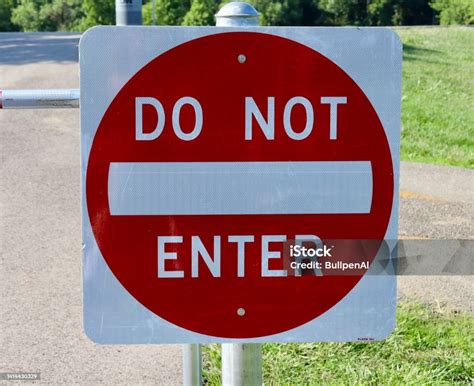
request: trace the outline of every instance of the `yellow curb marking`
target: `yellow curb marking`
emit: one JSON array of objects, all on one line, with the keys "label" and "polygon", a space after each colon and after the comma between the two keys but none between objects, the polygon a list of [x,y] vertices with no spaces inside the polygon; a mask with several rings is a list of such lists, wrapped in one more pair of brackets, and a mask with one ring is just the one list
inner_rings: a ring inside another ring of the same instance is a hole
[{"label": "yellow curb marking", "polygon": [[428,195],[413,192],[401,190],[400,193],[400,198],[409,199],[419,199],[435,203],[441,202],[442,200],[436,197]]}]

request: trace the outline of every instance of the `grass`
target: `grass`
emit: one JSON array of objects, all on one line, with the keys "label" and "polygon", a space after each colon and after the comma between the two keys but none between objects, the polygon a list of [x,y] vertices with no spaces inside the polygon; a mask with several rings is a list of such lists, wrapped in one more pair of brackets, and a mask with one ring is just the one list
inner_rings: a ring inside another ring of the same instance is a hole
[{"label": "grass", "polygon": [[403,160],[453,165],[474,168],[474,28],[464,27],[446,27],[428,28],[418,27],[406,29],[395,29],[401,38],[404,46],[402,107],[402,123],[401,156]]},{"label": "grass", "polygon": [[[429,384],[474,384],[474,315],[467,313],[457,313],[412,302],[404,302],[399,305],[397,312],[397,326],[392,335],[383,341],[371,343],[324,343],[302,344],[264,344],[264,384],[310,385],[327,384],[408,384],[412,385]],[[220,384],[220,345],[206,345],[204,349],[204,379],[207,384],[216,385]]]}]

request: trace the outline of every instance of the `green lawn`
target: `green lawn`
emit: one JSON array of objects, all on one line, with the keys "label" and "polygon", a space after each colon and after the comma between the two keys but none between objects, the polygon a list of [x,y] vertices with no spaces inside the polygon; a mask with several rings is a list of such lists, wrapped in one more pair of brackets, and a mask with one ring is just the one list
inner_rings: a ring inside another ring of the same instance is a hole
[{"label": "green lawn", "polygon": [[[436,310],[428,306],[410,302],[404,302],[399,305],[397,313],[397,326],[393,333],[385,341],[370,343],[328,343],[306,344],[267,344],[263,345],[264,355],[264,384],[312,385],[325,384],[409,384],[413,385],[430,384],[474,384],[474,316],[470,314],[461,314],[445,310]],[[206,383],[213,385],[220,385],[220,345],[205,345],[204,350],[204,378]]]},{"label": "green lawn", "polygon": [[402,39],[404,47],[402,113],[402,130],[401,155],[404,160],[474,167],[474,28],[462,27],[442,27],[428,28],[418,27],[406,29],[395,29]]}]

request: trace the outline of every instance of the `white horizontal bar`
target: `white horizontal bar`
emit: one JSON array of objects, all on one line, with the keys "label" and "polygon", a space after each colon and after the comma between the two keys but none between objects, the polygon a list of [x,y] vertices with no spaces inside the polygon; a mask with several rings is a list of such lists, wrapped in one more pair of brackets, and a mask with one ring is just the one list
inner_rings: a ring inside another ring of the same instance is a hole
[{"label": "white horizontal bar", "polygon": [[148,163],[111,163],[109,171],[108,194],[111,215],[200,215],[239,214],[317,214],[340,213],[369,213],[372,199],[372,171],[370,161],[340,162],[190,162]]},{"label": "white horizontal bar", "polygon": [[32,90],[27,89],[23,90],[0,90],[0,108],[7,109],[33,109],[56,108],[78,108],[79,106],[80,93],[79,89],[34,89]]}]

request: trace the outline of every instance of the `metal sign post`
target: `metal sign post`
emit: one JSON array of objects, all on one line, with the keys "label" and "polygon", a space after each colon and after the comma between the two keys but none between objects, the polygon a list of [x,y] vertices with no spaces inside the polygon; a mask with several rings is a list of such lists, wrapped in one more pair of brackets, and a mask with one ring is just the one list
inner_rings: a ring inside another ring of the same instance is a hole
[{"label": "metal sign post", "polygon": [[116,16],[116,26],[137,25],[142,25],[142,0],[115,0]]},{"label": "metal sign post", "polygon": [[[222,384],[236,386],[254,386],[262,384],[262,344],[222,344]],[[259,20],[259,14],[252,5],[242,2],[232,2],[224,6],[216,15],[216,27],[255,27],[260,25]]]},{"label": "metal sign post", "polygon": [[202,353],[200,344],[183,344],[183,386],[198,386],[202,384]]},{"label": "metal sign post", "polygon": [[[222,384],[240,386],[246,385],[253,386],[262,384],[262,361],[261,344],[222,344]],[[216,15],[216,26],[221,27],[252,27],[259,26],[259,14],[252,5],[242,2],[234,2],[226,4]],[[202,368],[201,345],[197,344],[192,344],[188,345],[183,345],[183,384],[186,386],[192,386],[201,385],[202,381]]]},{"label": "metal sign post", "polygon": [[263,381],[262,372],[262,344],[222,344],[222,385],[243,386],[253,386],[262,385]]}]

